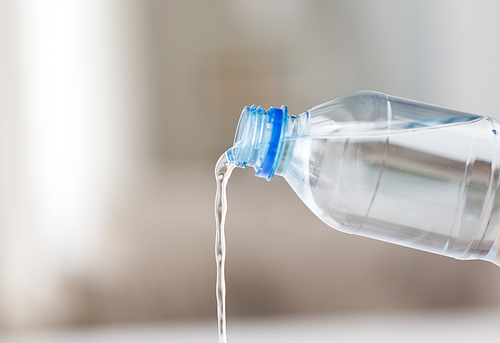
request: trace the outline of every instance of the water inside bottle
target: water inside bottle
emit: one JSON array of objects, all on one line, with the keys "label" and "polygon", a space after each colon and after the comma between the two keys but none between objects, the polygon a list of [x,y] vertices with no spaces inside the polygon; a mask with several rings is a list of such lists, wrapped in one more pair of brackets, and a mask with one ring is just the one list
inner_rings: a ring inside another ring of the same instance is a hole
[{"label": "water inside bottle", "polygon": [[226,294],[225,275],[225,267],[226,247],[224,230],[227,208],[227,202],[226,191],[227,183],[235,166],[229,163],[226,152],[219,159],[215,168],[215,174],[217,186],[214,210],[215,208],[216,228],[215,253],[217,268],[216,295],[219,343],[226,343],[226,309],[225,298]]},{"label": "water inside bottle", "polygon": [[441,122],[437,121],[431,125],[407,125],[403,123],[378,129],[367,128],[365,123],[350,123],[340,130],[295,138],[288,150],[289,168],[282,175],[313,212],[327,224],[339,230],[459,258],[485,258],[499,233],[495,230],[488,230],[490,214],[493,209],[495,175],[493,165],[498,165],[494,124],[490,118],[474,116],[458,118]]}]

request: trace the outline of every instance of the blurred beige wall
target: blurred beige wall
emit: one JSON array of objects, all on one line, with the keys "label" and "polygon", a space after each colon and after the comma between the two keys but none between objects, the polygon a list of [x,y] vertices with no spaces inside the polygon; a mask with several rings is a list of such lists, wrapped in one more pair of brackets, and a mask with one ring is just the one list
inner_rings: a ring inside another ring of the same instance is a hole
[{"label": "blurred beige wall", "polygon": [[[299,0],[151,1],[0,1],[0,327],[6,329],[38,326],[211,317],[215,318],[215,280],[213,203],[215,188],[213,169],[218,156],[230,146],[241,108],[255,103],[264,107],[287,105],[294,115],[324,101],[355,90],[368,89],[498,118],[495,99],[500,78],[500,5],[492,1],[311,1]],[[228,316],[330,311],[401,310],[413,308],[500,306],[500,270],[488,262],[461,262],[337,232],[316,219],[280,178],[268,183],[254,177],[251,170],[235,171],[229,185],[229,211],[227,223]]]}]

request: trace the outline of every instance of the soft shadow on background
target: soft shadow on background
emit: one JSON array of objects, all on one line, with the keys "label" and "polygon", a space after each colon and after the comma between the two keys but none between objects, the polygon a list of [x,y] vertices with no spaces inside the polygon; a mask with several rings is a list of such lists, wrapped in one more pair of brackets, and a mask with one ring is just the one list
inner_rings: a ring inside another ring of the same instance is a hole
[{"label": "soft shadow on background", "polygon": [[[500,4],[494,1],[414,1],[238,0],[214,1],[0,0],[0,328],[24,330],[38,327],[203,318],[215,318],[215,280],[213,199],[215,194],[214,167],[217,158],[230,146],[241,108],[246,105],[279,106],[286,104],[293,115],[350,91],[368,89],[500,119],[497,100],[500,87]],[[236,170],[229,184],[229,211],[227,223],[227,308],[229,317],[428,309],[467,309],[500,307],[500,269],[489,262],[474,261],[463,262],[340,233],[318,221],[279,177],[269,182],[253,177],[253,170]]]}]

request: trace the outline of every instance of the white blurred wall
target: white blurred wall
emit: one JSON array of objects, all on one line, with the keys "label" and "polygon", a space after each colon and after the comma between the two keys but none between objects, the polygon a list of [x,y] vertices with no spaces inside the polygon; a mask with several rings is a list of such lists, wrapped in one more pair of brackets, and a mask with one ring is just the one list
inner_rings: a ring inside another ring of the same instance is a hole
[{"label": "white blurred wall", "polygon": [[110,207],[117,199],[130,178],[134,164],[140,160],[139,153],[144,135],[140,117],[149,113],[148,86],[146,79],[145,19],[142,6],[137,2],[88,1],[1,1],[2,99],[0,104],[2,124],[1,236],[0,289],[2,325],[19,326],[78,320],[78,298],[67,289],[68,283],[89,277],[98,266],[103,252]]}]

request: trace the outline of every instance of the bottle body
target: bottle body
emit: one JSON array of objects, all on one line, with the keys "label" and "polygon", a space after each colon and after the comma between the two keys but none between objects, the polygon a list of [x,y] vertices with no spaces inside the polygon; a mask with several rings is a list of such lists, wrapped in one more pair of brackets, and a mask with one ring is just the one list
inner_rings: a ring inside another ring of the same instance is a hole
[{"label": "bottle body", "polygon": [[283,176],[304,203],[324,222],[335,229],[461,259],[485,259],[498,263],[498,236],[500,228],[500,195],[498,191],[500,155],[497,141],[496,122],[489,118],[453,111],[372,92],[357,92],[328,102],[295,117],[289,116],[281,142],[280,153],[276,162],[276,174]]}]

